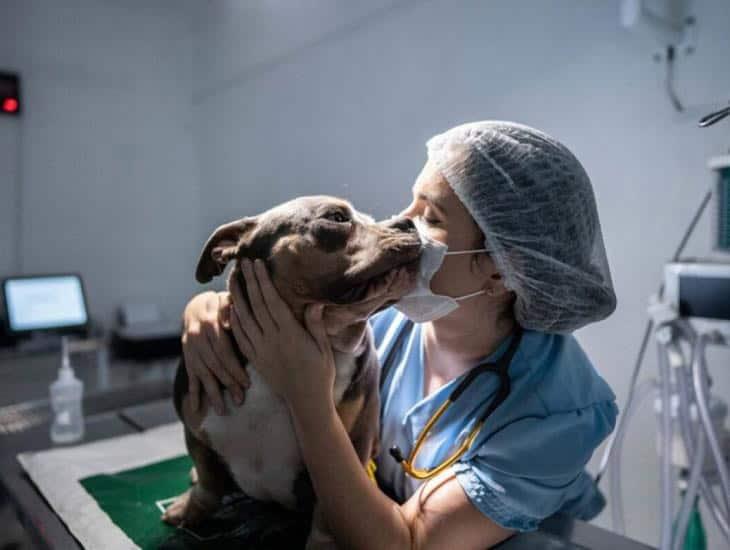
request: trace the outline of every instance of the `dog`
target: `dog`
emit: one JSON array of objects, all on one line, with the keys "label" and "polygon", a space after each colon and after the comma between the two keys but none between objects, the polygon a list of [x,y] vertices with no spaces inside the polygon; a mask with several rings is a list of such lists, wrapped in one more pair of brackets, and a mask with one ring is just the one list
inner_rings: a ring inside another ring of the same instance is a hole
[{"label": "dog", "polygon": [[[354,209],[348,202],[327,195],[297,198],[254,217],[247,217],[218,227],[205,244],[197,266],[196,279],[203,284],[224,271],[229,262],[236,261],[228,279],[237,278],[246,295],[240,260],[244,258],[264,260],[275,288],[301,322],[306,305],[316,302],[326,302],[325,317],[344,319],[338,326],[328,326],[336,367],[334,394],[339,415],[364,468],[377,453],[379,427],[378,362],[366,318],[396,301],[414,285],[422,245],[412,220],[401,216],[379,223]],[[236,407],[227,391],[223,393],[228,413],[218,416],[203,397],[198,411],[192,410],[184,361],[180,361],[174,385],[174,404],[184,426],[186,443],[198,480],[167,509],[162,519],[170,524],[191,526],[201,523],[219,508],[224,496],[238,490],[258,501],[276,502],[289,511],[311,506],[314,511],[307,549],[331,542],[312,491],[286,404],[270,389],[254,367],[247,370],[251,383],[241,407]],[[239,351],[239,358],[244,367],[248,363]]]}]

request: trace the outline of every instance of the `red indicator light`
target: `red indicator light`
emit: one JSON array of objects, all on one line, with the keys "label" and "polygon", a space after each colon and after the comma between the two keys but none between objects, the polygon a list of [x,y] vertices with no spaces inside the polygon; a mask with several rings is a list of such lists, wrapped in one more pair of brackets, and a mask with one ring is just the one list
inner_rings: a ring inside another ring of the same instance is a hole
[{"label": "red indicator light", "polygon": [[11,113],[17,112],[19,105],[18,100],[14,98],[5,98],[2,103],[2,110],[6,112]]}]

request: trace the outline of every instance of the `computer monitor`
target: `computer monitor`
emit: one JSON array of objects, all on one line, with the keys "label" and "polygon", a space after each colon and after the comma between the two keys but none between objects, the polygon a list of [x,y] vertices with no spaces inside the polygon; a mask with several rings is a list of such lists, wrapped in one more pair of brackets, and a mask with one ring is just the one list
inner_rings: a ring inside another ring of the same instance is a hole
[{"label": "computer monitor", "polygon": [[10,277],[2,281],[2,294],[5,310],[7,330],[10,335],[20,336],[36,332],[53,332],[60,333],[83,332],[88,328],[89,320],[85,296],[81,277],[76,274],[59,274]]}]

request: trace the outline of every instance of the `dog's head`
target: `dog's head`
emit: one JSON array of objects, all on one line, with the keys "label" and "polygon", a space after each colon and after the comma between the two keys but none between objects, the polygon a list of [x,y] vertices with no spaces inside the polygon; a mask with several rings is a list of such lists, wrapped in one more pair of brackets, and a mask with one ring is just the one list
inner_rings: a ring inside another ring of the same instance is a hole
[{"label": "dog's head", "polygon": [[245,258],[264,260],[272,280],[279,293],[295,312],[300,312],[308,303],[353,304],[364,298],[370,288],[396,268],[405,267],[415,274],[422,246],[414,225],[409,218],[402,217],[376,223],[372,218],[357,211],[347,201],[327,196],[300,197],[257,216],[244,218],[221,226],[213,232],[204,247],[196,271],[196,279],[203,284],[221,273],[229,262],[237,260],[233,276],[241,269],[238,260]]}]

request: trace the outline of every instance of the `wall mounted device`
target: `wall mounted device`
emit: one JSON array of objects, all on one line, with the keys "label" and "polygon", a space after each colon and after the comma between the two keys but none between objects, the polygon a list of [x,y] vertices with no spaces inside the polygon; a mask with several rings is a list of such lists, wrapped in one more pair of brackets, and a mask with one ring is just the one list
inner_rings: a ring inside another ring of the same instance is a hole
[{"label": "wall mounted device", "polygon": [[622,0],[620,6],[620,23],[622,27],[635,33],[653,37],[656,47],[652,55],[655,62],[664,63],[666,67],[665,86],[668,95],[675,109],[680,112],[685,110],[674,89],[674,64],[679,55],[690,55],[695,52],[697,40],[697,27],[695,17],[689,14],[690,2],[686,0]]},{"label": "wall mounted device", "polygon": [[0,114],[13,116],[17,116],[21,113],[22,105],[20,90],[20,79],[17,73],[4,72],[0,71]]},{"label": "wall mounted device", "polygon": [[683,0],[622,0],[620,7],[620,23],[625,28],[635,30],[652,35],[661,46],[672,45],[676,46],[682,41],[687,8],[687,2]]}]

